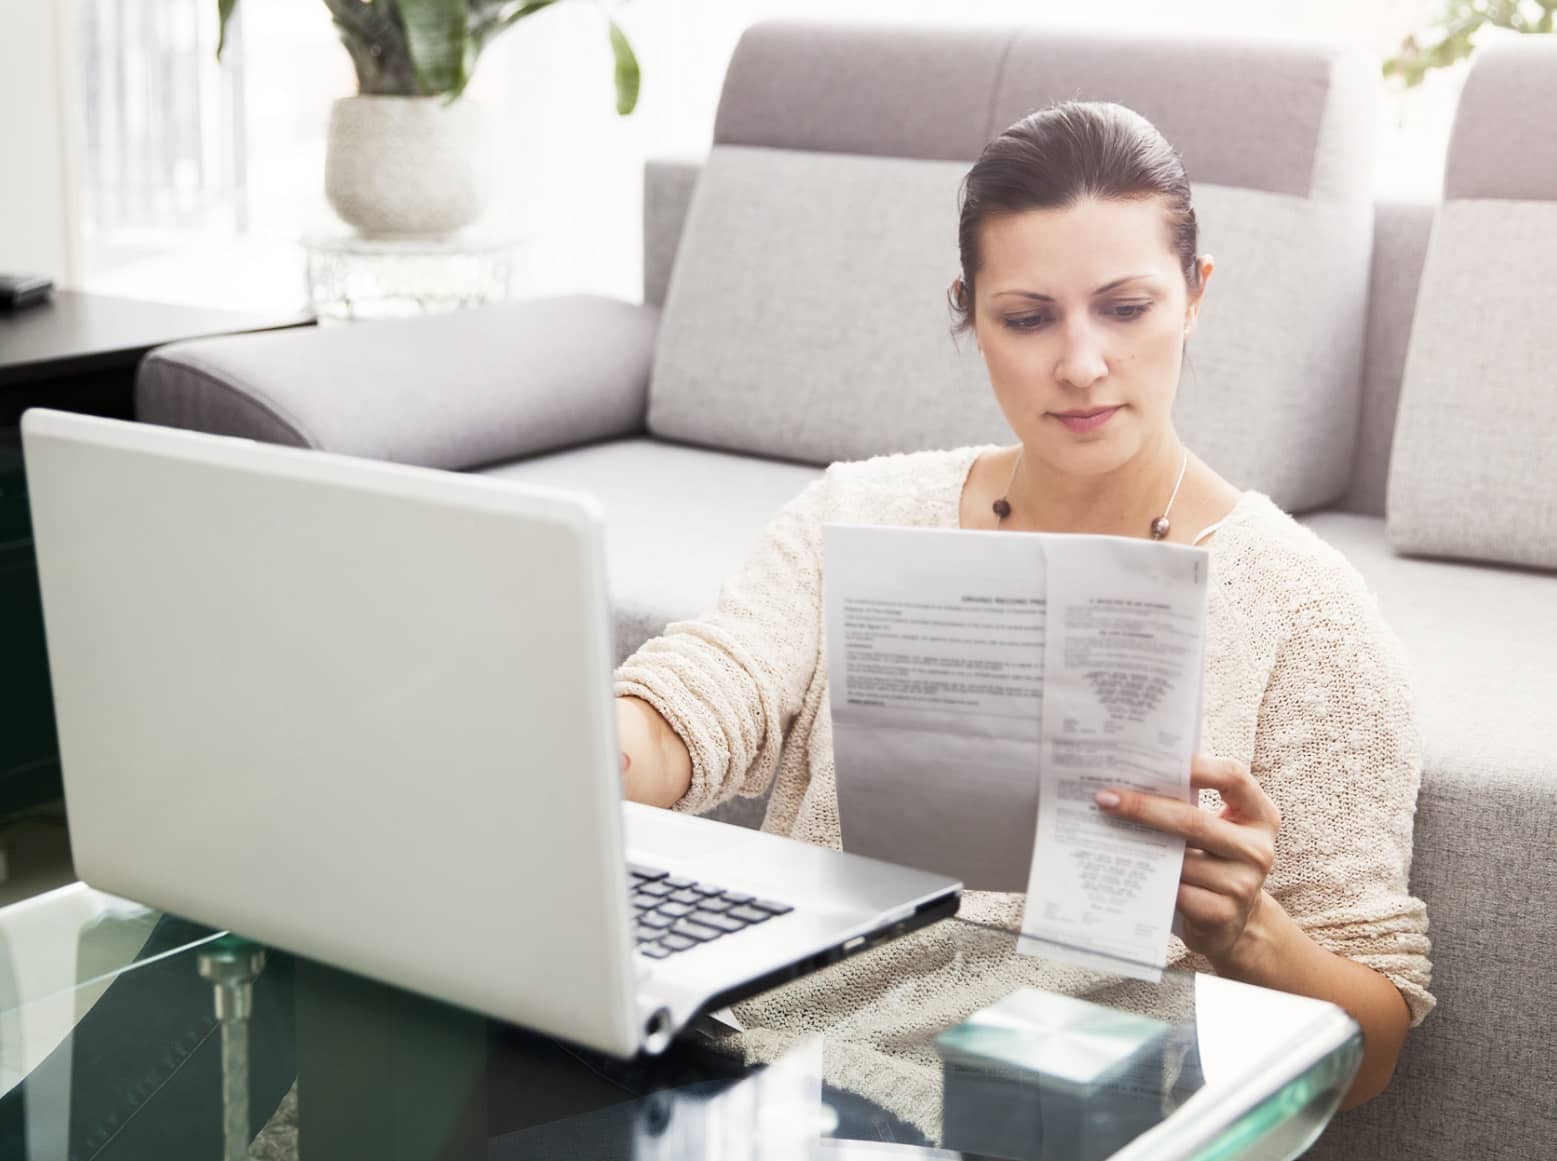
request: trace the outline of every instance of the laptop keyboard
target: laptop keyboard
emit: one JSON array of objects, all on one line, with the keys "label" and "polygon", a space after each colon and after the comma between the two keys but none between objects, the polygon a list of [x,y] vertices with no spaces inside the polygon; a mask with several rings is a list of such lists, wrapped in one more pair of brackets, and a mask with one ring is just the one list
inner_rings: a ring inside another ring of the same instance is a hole
[{"label": "laptop keyboard", "polygon": [[629,863],[630,902],[633,910],[633,931],[637,952],[658,960],[741,931],[794,910],[786,904],[726,890],[715,885],[669,874],[665,871]]}]

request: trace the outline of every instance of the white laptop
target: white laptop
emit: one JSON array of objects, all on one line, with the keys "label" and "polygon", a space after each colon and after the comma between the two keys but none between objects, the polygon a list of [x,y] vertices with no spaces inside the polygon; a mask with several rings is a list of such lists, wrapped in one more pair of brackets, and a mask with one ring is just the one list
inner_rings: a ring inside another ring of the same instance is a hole
[{"label": "white laptop", "polygon": [[621,804],[611,679],[612,647],[600,514],[590,497],[483,478],[36,409],[21,424],[76,871],[93,886],[344,968],[618,1055],[660,1050],[691,1018],[955,912],[960,884],[948,878],[667,811]]}]

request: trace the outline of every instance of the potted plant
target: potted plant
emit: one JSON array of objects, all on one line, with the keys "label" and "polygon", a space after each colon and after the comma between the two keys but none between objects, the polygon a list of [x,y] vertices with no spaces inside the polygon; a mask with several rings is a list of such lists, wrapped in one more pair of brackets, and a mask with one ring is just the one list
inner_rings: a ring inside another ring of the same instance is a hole
[{"label": "potted plant", "polygon": [[[357,71],[358,95],[337,100],[331,112],[326,161],[326,193],[332,207],[344,220],[369,236],[440,236],[469,224],[483,212],[490,192],[490,152],[487,125],[478,106],[462,97],[480,54],[494,39],[516,23],[553,5],[559,0],[323,0]],[[606,18],[613,53],[618,114],[629,115],[637,102],[640,74],[634,52],[618,24]],[[218,0],[223,50],[228,22],[239,0]]]}]

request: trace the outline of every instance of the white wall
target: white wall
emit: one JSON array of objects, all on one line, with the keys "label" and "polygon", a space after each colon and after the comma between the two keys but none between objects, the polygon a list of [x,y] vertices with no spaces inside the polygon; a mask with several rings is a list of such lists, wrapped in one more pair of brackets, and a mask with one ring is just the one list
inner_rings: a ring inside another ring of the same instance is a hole
[{"label": "white wall", "polygon": [[71,7],[69,0],[0,0],[0,272],[44,273],[63,285],[77,281],[76,188],[60,106],[66,91],[58,63],[67,57],[60,49]]}]

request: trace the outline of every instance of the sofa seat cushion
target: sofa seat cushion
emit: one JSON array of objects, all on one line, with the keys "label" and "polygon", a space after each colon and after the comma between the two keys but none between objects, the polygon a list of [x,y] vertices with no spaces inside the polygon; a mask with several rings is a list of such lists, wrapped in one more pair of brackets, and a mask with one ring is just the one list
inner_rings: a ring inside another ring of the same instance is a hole
[{"label": "sofa seat cushion", "polygon": [[1415,674],[1427,760],[1499,777],[1540,776],[1557,780],[1557,740],[1550,729],[1557,712],[1550,699],[1557,686],[1557,575],[1455,562],[1410,559],[1393,553],[1383,519],[1334,511],[1305,516],[1303,522],[1340,550],[1362,572],[1377,595],[1385,618],[1404,642]]},{"label": "sofa seat cushion", "polygon": [[696,616],[715,607],[721,579],[739,570],[777,510],[822,473],[817,468],[723,453],[639,438],[594,445],[488,468],[482,474],[591,493],[605,508],[608,581],[614,607],[617,661],[660,632],[668,622]]},{"label": "sofa seat cushion", "polygon": [[1401,1140],[1411,1140],[1411,1158],[1463,1158],[1467,1141],[1496,1146],[1501,1156],[1544,1156],[1557,1136],[1557,1109],[1531,1097],[1557,1088],[1557,1022],[1544,998],[1557,993],[1557,926],[1550,909],[1557,887],[1557,737],[1552,692],[1557,686],[1557,576],[1395,556],[1382,518],[1328,511],[1303,521],[1347,556],[1374,590],[1384,617],[1403,641],[1415,680],[1425,768],[1417,815],[1412,890],[1427,902],[1433,944],[1435,1011],[1407,1041],[1393,1089],[1366,1107],[1340,1116],[1311,1155],[1322,1158],[1371,1158],[1398,1155]]}]

